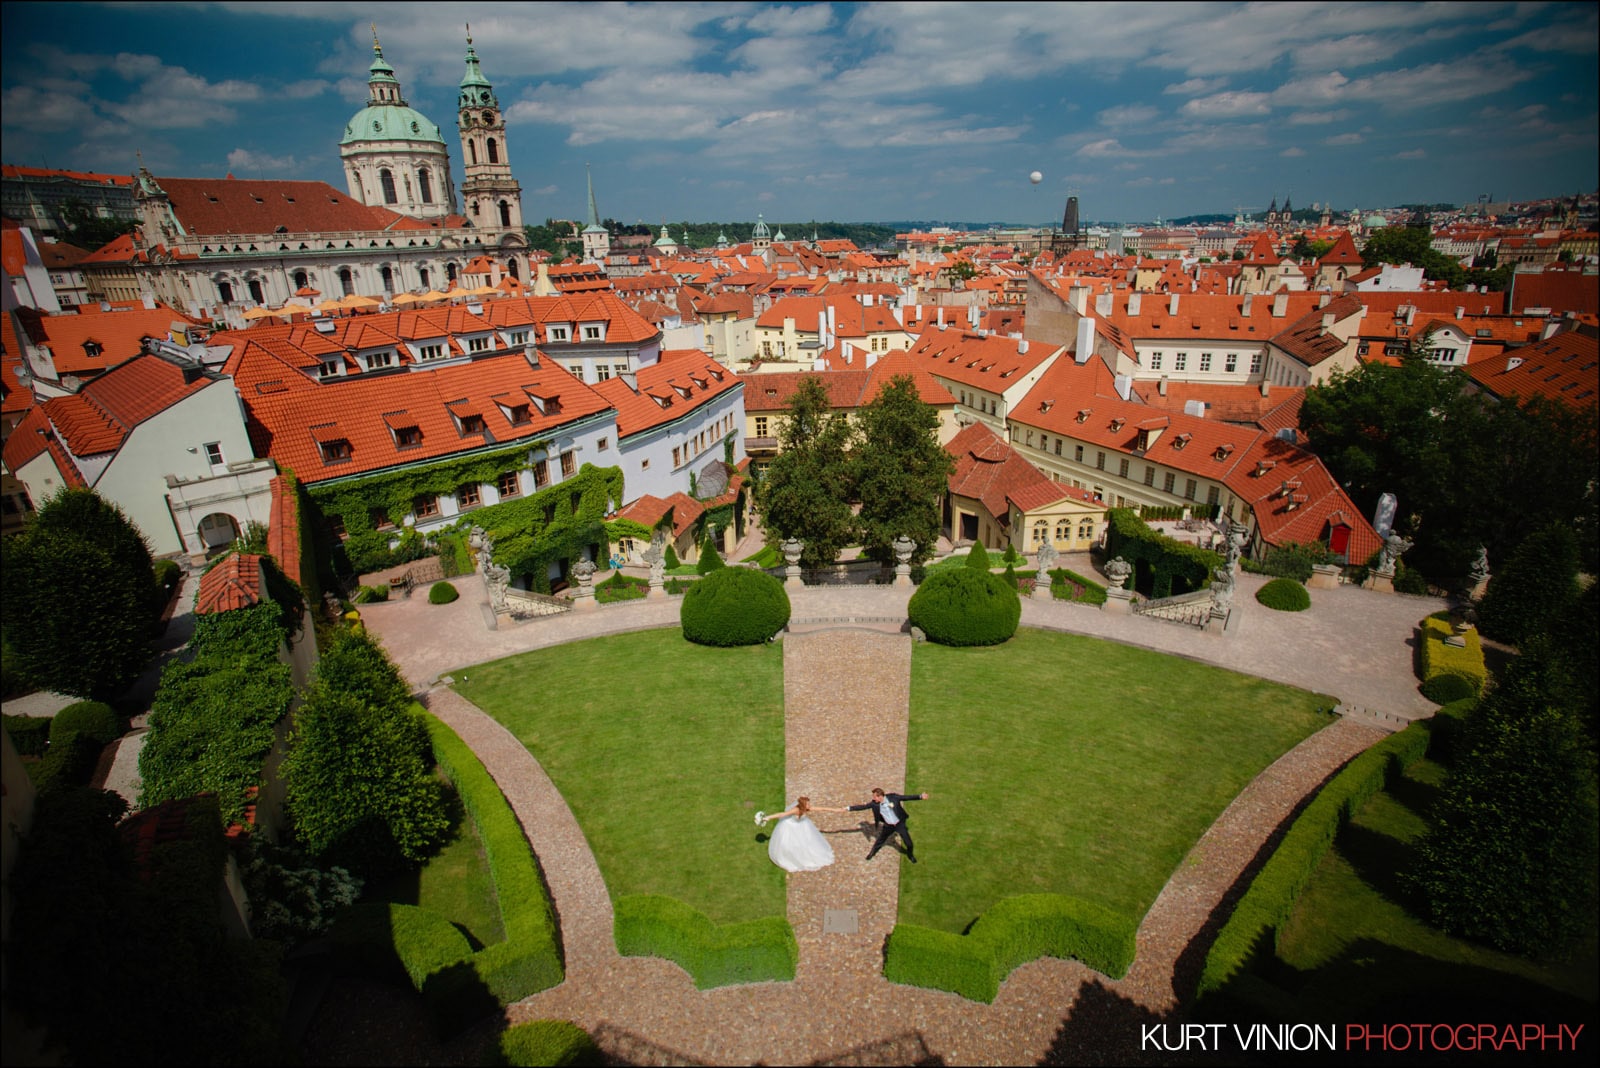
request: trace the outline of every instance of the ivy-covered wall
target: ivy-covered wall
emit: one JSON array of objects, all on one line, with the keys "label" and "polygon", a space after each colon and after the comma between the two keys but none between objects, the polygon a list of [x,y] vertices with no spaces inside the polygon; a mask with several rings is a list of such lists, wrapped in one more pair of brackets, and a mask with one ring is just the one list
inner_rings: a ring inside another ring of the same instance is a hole
[{"label": "ivy-covered wall", "polygon": [[557,560],[578,560],[590,544],[598,546],[595,561],[603,566],[610,553],[612,534],[638,536],[631,523],[625,531],[604,521],[608,505],[617,506],[623,502],[623,473],[620,467],[599,468],[584,463],[575,476],[526,497],[476,509],[461,518],[464,525],[481,527],[493,537],[493,562],[510,569],[514,578],[529,575],[537,592],[549,591],[548,565]]},{"label": "ivy-covered wall", "polygon": [[1135,567],[1134,580],[1130,585],[1147,596],[1157,599],[1193,591],[1209,583],[1213,570],[1223,565],[1222,557],[1217,553],[1178,541],[1153,529],[1129,509],[1115,508],[1109,510],[1105,555],[1108,560],[1120,556]]}]

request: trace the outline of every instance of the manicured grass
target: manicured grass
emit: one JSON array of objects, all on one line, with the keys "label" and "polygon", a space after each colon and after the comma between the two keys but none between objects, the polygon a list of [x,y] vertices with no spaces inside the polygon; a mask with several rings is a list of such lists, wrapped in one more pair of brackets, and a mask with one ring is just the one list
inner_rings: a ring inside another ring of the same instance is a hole
[{"label": "manicured grass", "polygon": [[456,672],[458,691],[507,726],[542,763],[580,821],[613,897],[649,893],[677,898],[721,924],[785,914],[784,873],[771,863],[751,819],[755,811],[785,804],[782,651],[778,644],[726,649],[690,645],[676,628],[600,638],[524,654]]},{"label": "manicured grass", "polygon": [[421,869],[369,887],[363,900],[416,905],[442,915],[464,930],[475,949],[503,941],[505,936],[494,884],[476,824],[470,813],[464,811],[452,795],[452,807],[458,820],[454,834],[439,854],[428,860]]},{"label": "manicured grass", "polygon": [[740,562],[749,563],[754,563],[763,568],[775,567],[784,565],[785,559],[779,550],[771,546],[763,546],[763,548],[745,558]]},{"label": "manicured grass", "polygon": [[899,920],[958,933],[1002,898],[1025,893],[1063,893],[1098,904],[1138,923],[1187,851],[1245,785],[1282,753],[1330,722],[1331,698],[1193,662],[1093,639],[1022,628],[1004,645],[968,649],[919,644],[913,652],[907,788],[933,795],[911,809],[920,865],[902,865]]},{"label": "manicured grass", "polygon": [[1394,873],[1406,866],[1412,844],[1428,828],[1427,813],[1446,772],[1440,764],[1421,759],[1385,792],[1375,795],[1342,832],[1302,894],[1296,910],[1278,936],[1277,959],[1264,973],[1282,986],[1300,991],[1304,1005],[1316,1000],[1322,1012],[1352,1017],[1377,1001],[1424,991],[1444,992],[1461,1002],[1542,1004],[1554,990],[1592,1004],[1600,993],[1594,930],[1568,961],[1537,962],[1452,937],[1430,926],[1413,911]]}]

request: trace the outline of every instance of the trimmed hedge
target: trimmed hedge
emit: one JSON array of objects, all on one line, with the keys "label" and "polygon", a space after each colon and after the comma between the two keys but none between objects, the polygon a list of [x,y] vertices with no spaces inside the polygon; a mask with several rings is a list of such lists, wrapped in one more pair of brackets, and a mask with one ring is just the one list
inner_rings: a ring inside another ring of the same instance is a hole
[{"label": "trimmed hedge", "polygon": [[435,583],[429,588],[429,604],[440,605],[452,603],[459,598],[459,593],[454,585],[447,581],[440,581]]},{"label": "trimmed hedge", "polygon": [[1247,969],[1290,916],[1302,892],[1340,830],[1368,799],[1383,789],[1408,766],[1427,753],[1432,733],[1428,721],[1421,721],[1377,743],[1353,759],[1320,790],[1295,819],[1278,846],[1256,876],[1212,944],[1203,965],[1195,994],[1202,997],[1216,993]]},{"label": "trimmed hedge", "polygon": [[1107,588],[1103,585],[1067,569],[1057,568],[1048,572],[1052,579],[1051,592],[1053,598],[1094,605],[1103,605],[1107,599]]},{"label": "trimmed hedge", "polygon": [[3,717],[4,729],[10,736],[19,755],[26,756],[42,756],[48,744],[53,720],[48,717],[35,717],[6,714]]},{"label": "trimmed hedge", "polygon": [[1222,557],[1214,552],[1181,542],[1156,531],[1129,509],[1113,508],[1108,511],[1105,560],[1121,557],[1134,566],[1134,574],[1128,587],[1156,599],[1201,589],[1209,583],[1214,570],[1223,565]]},{"label": "trimmed hedge", "polygon": [[59,787],[88,786],[105,746],[87,735],[71,729],[58,736],[52,733],[48,747],[31,775],[37,792],[42,794],[51,789]]},{"label": "trimmed hedge", "polygon": [[741,983],[794,980],[798,960],[798,946],[788,920],[780,915],[718,926],[698,910],[680,900],[656,895],[629,895],[615,901],[615,942],[622,956],[653,956],[673,961],[690,974],[699,990]]},{"label": "trimmed hedge", "polygon": [[389,598],[390,589],[388,585],[369,586],[361,585],[351,599],[354,604],[362,604],[385,601]]},{"label": "trimmed hedge", "polygon": [[[1430,699],[1442,704],[1481,694],[1487,677],[1480,637],[1476,630],[1465,631],[1465,648],[1445,644],[1445,640],[1456,632],[1449,612],[1438,612],[1424,619],[1419,626],[1420,662],[1423,678],[1420,691]],[[1456,676],[1461,681],[1444,681],[1449,676]]]},{"label": "trimmed hedge", "polygon": [[610,603],[648,597],[648,581],[616,571],[610,578],[594,585],[595,598],[598,603]]},{"label": "trimmed hedge", "polygon": [[465,808],[471,813],[477,825],[494,882],[507,940],[485,947],[469,959],[476,976],[503,1005],[562,982],[564,971],[556,920],[536,858],[512,810],[494,780],[465,743],[449,727],[431,715],[423,715],[437,761],[454,784]]},{"label": "trimmed hedge", "polygon": [[1014,635],[1020,618],[1020,598],[1014,585],[1008,585],[1004,578],[985,571],[965,567],[931,573],[912,596],[907,607],[911,624],[922,629],[930,641],[952,646],[974,646],[1000,644]]},{"label": "trimmed hedge", "polygon": [[722,559],[717,549],[715,542],[708,531],[702,541],[698,558],[695,567],[697,574],[706,575],[726,567],[726,563]]},{"label": "trimmed hedge", "polygon": [[684,593],[680,615],[684,638],[697,644],[726,647],[758,644],[768,641],[788,624],[792,608],[782,582],[760,570],[723,567],[700,579]]},{"label": "trimmed hedge", "polygon": [[110,705],[96,701],[80,701],[62,708],[51,720],[50,737],[52,742],[58,741],[71,731],[78,731],[103,746],[119,738],[123,732],[121,718]]},{"label": "trimmed hedge", "polygon": [[572,1065],[601,1064],[599,1052],[592,1038],[581,1028],[567,1021],[553,1020],[535,1020],[512,1026],[501,1033],[498,1046],[499,1059],[497,1063],[512,1066],[550,1066],[556,1068]]},{"label": "trimmed hedge", "polygon": [[993,565],[985,546],[980,542],[974,542],[965,559],[965,567],[980,571],[988,572]]},{"label": "trimmed hedge", "polygon": [[169,592],[177,587],[182,578],[183,569],[177,562],[169,559],[161,559],[153,562],[153,572],[157,584],[165,590]]},{"label": "trimmed hedge", "polygon": [[964,936],[910,924],[897,924],[887,942],[884,973],[889,981],[949,991],[975,1001],[992,1002],[1000,984],[1016,967],[1042,957],[1076,959],[1112,978],[1123,978],[1135,958],[1137,924],[1096,904],[1059,894],[1025,894],[1004,899],[984,913]]},{"label": "trimmed hedge", "polygon": [[1262,586],[1255,595],[1258,602],[1269,608],[1280,611],[1300,612],[1309,608],[1311,602],[1309,593],[1299,581],[1291,578],[1275,578]]},{"label": "trimmed hedge", "polygon": [[428,909],[406,904],[376,902],[355,905],[346,910],[327,933],[344,961],[380,978],[397,970],[403,971],[415,989],[421,992],[430,975],[468,958],[474,953],[466,937],[457,926],[445,917]]}]

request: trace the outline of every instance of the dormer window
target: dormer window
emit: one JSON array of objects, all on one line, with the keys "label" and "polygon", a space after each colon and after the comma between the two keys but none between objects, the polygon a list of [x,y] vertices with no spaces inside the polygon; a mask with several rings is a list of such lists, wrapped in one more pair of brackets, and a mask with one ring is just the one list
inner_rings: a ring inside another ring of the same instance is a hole
[{"label": "dormer window", "polygon": [[552,342],[565,342],[570,340],[570,334],[568,326],[549,326],[546,330],[548,340]]},{"label": "dormer window", "polygon": [[442,344],[419,345],[419,355],[422,360],[432,360],[444,358],[445,353],[445,346]]},{"label": "dormer window", "polygon": [[470,414],[459,416],[462,435],[483,433],[485,429],[485,423],[482,416]]},{"label": "dormer window", "polygon": [[1175,438],[1172,445],[1175,450],[1181,450],[1188,444],[1191,439],[1191,435],[1187,433],[1181,433]]},{"label": "dormer window", "polygon": [[1214,459],[1218,461],[1226,460],[1233,450],[1234,446],[1231,444],[1225,444],[1218,447],[1214,452]]},{"label": "dormer window", "polygon": [[395,429],[394,434],[397,446],[401,448],[419,447],[422,443],[422,433],[419,427],[413,426],[403,426]]},{"label": "dormer window", "polygon": [[319,376],[322,378],[329,378],[338,376],[341,368],[341,361],[336,358],[334,359],[322,361],[319,367]]},{"label": "dormer window", "polygon": [[507,410],[508,421],[515,426],[525,425],[531,422],[530,404],[511,405]]},{"label": "dormer window", "polygon": [[490,341],[488,337],[477,337],[467,339],[468,353],[476,353],[488,351],[490,347]]},{"label": "dormer window", "polygon": [[91,359],[100,357],[104,349],[99,342],[93,340],[86,340],[82,346],[86,356]]},{"label": "dormer window", "polygon": [[367,357],[367,365],[369,370],[381,369],[391,367],[394,361],[394,354],[389,351],[382,351],[371,354]]},{"label": "dormer window", "polygon": [[603,330],[601,326],[597,324],[587,324],[583,326],[583,339],[586,341],[603,341]]},{"label": "dormer window", "polygon": [[1110,429],[1114,432],[1119,431],[1126,422],[1123,418],[1118,417],[1113,419],[1110,424]]},{"label": "dormer window", "polygon": [[1085,423],[1092,413],[1092,409],[1085,408],[1078,411],[1076,418],[1077,423]]},{"label": "dormer window", "polygon": [[1257,465],[1252,472],[1252,476],[1258,478],[1263,476],[1275,467],[1276,461],[1264,460],[1258,460]]}]

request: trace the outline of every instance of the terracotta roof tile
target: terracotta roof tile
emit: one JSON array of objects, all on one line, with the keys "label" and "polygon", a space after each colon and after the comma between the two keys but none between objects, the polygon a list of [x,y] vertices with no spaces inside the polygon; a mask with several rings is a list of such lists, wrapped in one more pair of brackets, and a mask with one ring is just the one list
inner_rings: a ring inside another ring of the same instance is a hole
[{"label": "terracotta roof tile", "polygon": [[699,350],[665,350],[657,363],[641,368],[637,374],[637,392],[616,376],[601,382],[592,388],[617,411],[618,436],[622,438],[683,417],[713,399],[740,387],[742,379]]},{"label": "terracotta roof tile", "polygon": [[251,607],[265,599],[260,555],[235,552],[213,566],[202,576],[196,598],[194,612],[198,615],[210,614]]},{"label": "terracotta roof tile", "polygon": [[1467,372],[1479,386],[1499,398],[1540,396],[1578,408],[1594,408],[1600,400],[1600,345],[1593,335],[1577,331],[1564,331],[1544,340],[1506,351],[1503,355],[1468,366]]}]

